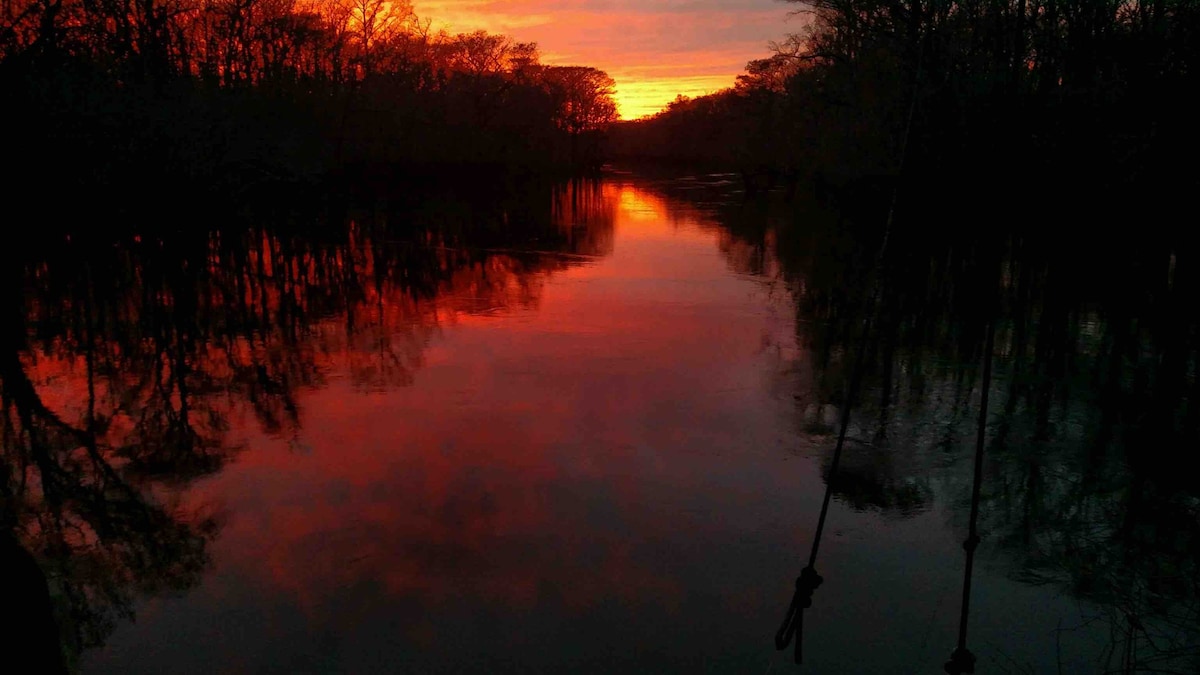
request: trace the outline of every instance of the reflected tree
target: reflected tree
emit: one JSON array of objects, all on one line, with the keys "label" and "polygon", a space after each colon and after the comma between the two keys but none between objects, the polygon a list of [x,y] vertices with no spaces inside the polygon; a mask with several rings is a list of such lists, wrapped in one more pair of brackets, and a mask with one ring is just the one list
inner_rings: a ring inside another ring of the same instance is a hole
[{"label": "reflected tree", "polygon": [[[923,230],[902,220],[891,234],[875,338],[869,343],[863,393],[857,401],[841,469],[831,480],[834,495],[849,507],[902,517],[934,507],[944,507],[954,527],[964,532],[970,498],[970,465],[986,320],[981,299],[1000,293],[981,513],[982,555],[994,558],[1022,582],[1055,585],[1088,602],[1086,620],[1105,620],[1113,631],[1108,653],[1096,655],[1099,672],[1192,672],[1200,663],[1200,591],[1196,561],[1200,559],[1200,494],[1189,479],[1190,449],[1200,446],[1195,395],[1200,364],[1200,333],[1195,312],[1181,308],[1196,304],[1195,253],[1185,244],[1150,237],[1140,242],[1065,242],[1052,248],[1002,221],[952,236]],[[796,333],[804,361],[796,365],[796,406],[802,430],[830,448],[847,378],[871,259],[882,239],[874,218],[810,196],[768,208],[775,216],[756,213],[754,204],[741,204],[724,215],[731,236],[779,265],[739,263],[739,269],[776,272],[791,288],[798,310]],[[1072,254],[1075,245],[1084,246],[1087,255]],[[805,227],[791,224],[799,214]]]},{"label": "reflected tree", "polygon": [[[175,388],[174,405],[167,413],[132,419],[135,392],[127,391],[103,375],[104,364],[96,355],[95,314],[73,313],[85,339],[83,354],[70,354],[83,373],[59,375],[69,381],[66,393],[77,398],[48,403],[46,391],[54,384],[43,380],[24,340],[20,297],[9,290],[4,293],[7,322],[0,358],[0,402],[3,406],[2,447],[2,509],[5,567],[17,575],[6,579],[18,600],[8,607],[19,625],[25,612],[35,620],[21,630],[40,633],[28,637],[48,672],[72,665],[83,649],[101,643],[117,620],[131,616],[131,605],[138,596],[186,588],[197,581],[207,561],[206,546],[217,530],[212,515],[184,512],[155,491],[156,481],[147,475],[143,442],[153,456],[166,448],[180,465],[185,480],[216,469],[221,462],[213,450],[216,439],[201,440],[187,417],[189,392]],[[150,399],[168,396],[163,378],[151,374]],[[41,355],[46,360],[68,357],[64,350]],[[123,399],[132,405],[110,408],[105,403]],[[152,473],[164,474],[161,453]],[[18,642],[13,652],[27,651]]]},{"label": "reflected tree", "polygon": [[44,246],[5,250],[0,269],[0,544],[10,616],[18,629],[3,633],[4,644],[37,660],[39,673],[74,669],[83,650],[99,644],[148,597],[184,591],[200,581],[221,522],[215,506],[187,507],[186,491],[199,480],[218,473],[246,447],[235,419],[252,418],[266,435],[295,440],[303,422],[302,392],[322,385],[329,370],[346,367],[359,388],[409,385],[433,334],[459,316],[537,305],[545,276],[611,249],[613,206],[592,183],[542,185],[523,198],[480,199],[461,214],[420,203],[368,209],[353,200],[340,209],[267,214],[252,204],[245,222],[227,216],[222,229],[205,229],[200,222],[173,229],[144,225],[142,233],[120,236],[84,229]]}]

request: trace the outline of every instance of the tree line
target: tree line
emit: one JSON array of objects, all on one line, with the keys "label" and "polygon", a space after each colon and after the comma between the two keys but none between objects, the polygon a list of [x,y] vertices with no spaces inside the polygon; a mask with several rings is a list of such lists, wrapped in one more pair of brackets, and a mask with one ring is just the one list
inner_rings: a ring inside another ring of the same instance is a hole
[{"label": "tree line", "polygon": [[781,178],[814,174],[837,181],[876,176],[920,176],[937,189],[1008,184],[1006,198],[1027,196],[1041,187],[1055,192],[1078,187],[1120,191],[1134,184],[1160,201],[1196,184],[1193,172],[1179,172],[1173,163],[1186,162],[1198,141],[1190,97],[1200,83],[1200,4],[1191,0],[793,0],[805,30],[772,45],[774,54],[752,62],[731,88],[694,99],[680,97],[657,116],[621,126],[613,147],[617,154],[735,166],[751,174]]},{"label": "tree line", "polygon": [[137,186],[152,178],[161,187],[164,173],[182,180],[201,179],[231,188],[278,177],[307,177],[336,169],[376,165],[437,167],[466,165],[486,169],[519,166],[541,171],[592,166],[597,161],[597,134],[616,117],[613,79],[597,68],[542,65],[537,45],[482,31],[458,34],[434,30],[430,20],[417,16],[408,0],[5,0],[0,6],[0,85],[9,107],[9,161],[35,184],[52,175],[55,186]]}]

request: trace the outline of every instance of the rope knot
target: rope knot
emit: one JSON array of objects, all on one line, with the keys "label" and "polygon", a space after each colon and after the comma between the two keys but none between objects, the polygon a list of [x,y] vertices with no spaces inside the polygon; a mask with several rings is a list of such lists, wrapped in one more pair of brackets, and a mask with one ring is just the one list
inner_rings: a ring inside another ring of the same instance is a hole
[{"label": "rope knot", "polygon": [[800,602],[802,607],[806,608],[811,607],[813,592],[823,583],[823,579],[811,565],[803,568],[801,573],[796,580],[796,597]]},{"label": "rope knot", "polygon": [[958,647],[952,653],[949,660],[944,664],[944,671],[949,675],[956,675],[973,674],[975,670],[976,657],[970,651],[964,647]]},{"label": "rope knot", "polygon": [[971,534],[963,543],[963,548],[968,552],[974,552],[980,542],[980,537],[976,534]]},{"label": "rope knot", "polygon": [[802,640],[803,610],[812,606],[812,594],[822,583],[823,579],[810,564],[802,569],[801,574],[796,578],[795,591],[783,623],[775,636],[775,642],[777,650],[783,650],[795,638],[795,663],[800,664],[802,660]]}]

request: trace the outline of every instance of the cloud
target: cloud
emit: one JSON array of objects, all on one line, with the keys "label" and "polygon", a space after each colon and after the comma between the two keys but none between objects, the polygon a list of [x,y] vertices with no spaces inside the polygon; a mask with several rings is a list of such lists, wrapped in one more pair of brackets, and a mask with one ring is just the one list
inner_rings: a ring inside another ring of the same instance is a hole
[{"label": "cloud", "polygon": [[454,32],[481,29],[508,34],[519,40],[538,42],[545,62],[555,65],[590,65],[606,71],[616,79],[621,116],[631,118],[657,111],[679,94],[693,96],[730,86],[748,61],[768,55],[768,42],[799,30],[800,22],[787,19],[796,6],[776,0],[517,0],[502,2],[493,0],[416,0],[416,12],[433,20],[435,25]]}]

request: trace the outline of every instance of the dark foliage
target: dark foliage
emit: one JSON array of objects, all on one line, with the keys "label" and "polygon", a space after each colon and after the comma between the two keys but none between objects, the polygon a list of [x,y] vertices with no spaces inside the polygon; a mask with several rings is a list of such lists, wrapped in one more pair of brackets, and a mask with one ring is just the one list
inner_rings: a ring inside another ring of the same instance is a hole
[{"label": "dark foliage", "polygon": [[806,31],[775,46],[775,56],[752,62],[733,88],[694,100],[681,98],[653,118],[622,125],[614,135],[614,153],[625,157],[682,160],[726,166],[744,171],[751,189],[813,176],[837,188],[904,176],[904,198],[946,205],[945,213],[957,213],[966,205],[980,205],[992,212],[1019,215],[1041,199],[1051,203],[1051,218],[1111,216],[1116,203],[1126,209],[1121,215],[1164,215],[1197,185],[1197,172],[1184,170],[1200,145],[1192,93],[1200,86],[1200,2],[1172,0],[792,0],[803,6],[796,20],[807,21]]},{"label": "dark foliage", "polygon": [[196,186],[227,195],[281,180],[307,180],[342,167],[403,166],[415,173],[467,165],[496,172],[512,168],[540,172],[585,168],[597,165],[596,138],[615,117],[611,78],[593,68],[542,66],[536,45],[482,32],[454,35],[433,32],[405,1],[351,0],[308,3],[295,0],[153,0],[137,3],[75,0],[5,2],[0,18],[0,85],[9,115],[6,162],[19,176],[12,189],[86,190],[84,198],[118,206],[132,194],[193,194]]}]

